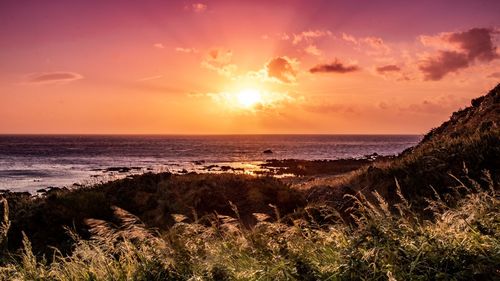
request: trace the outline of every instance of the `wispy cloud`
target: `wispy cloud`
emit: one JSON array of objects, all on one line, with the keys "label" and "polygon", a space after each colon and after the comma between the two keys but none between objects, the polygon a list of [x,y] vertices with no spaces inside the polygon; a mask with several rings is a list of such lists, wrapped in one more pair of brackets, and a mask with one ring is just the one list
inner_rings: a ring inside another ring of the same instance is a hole
[{"label": "wispy cloud", "polygon": [[303,109],[309,112],[322,114],[335,113],[340,113],[338,112],[347,113],[355,113],[356,111],[354,107],[349,105],[330,103],[332,102],[323,101],[319,101],[321,102],[313,102],[303,103],[302,106]]},{"label": "wispy cloud", "polygon": [[194,3],[190,5],[186,5],[185,8],[187,10],[192,11],[196,13],[201,13],[205,12],[208,8],[207,4],[201,3]]},{"label": "wispy cloud", "polygon": [[80,74],[72,72],[47,72],[45,73],[35,73],[28,75],[28,82],[31,83],[40,84],[59,83],[63,83],[70,82],[81,79],[84,77]]},{"label": "wispy cloud", "polygon": [[491,73],[489,76],[488,74],[488,78],[500,78],[500,72],[496,72],[495,73]]},{"label": "wispy cloud", "polygon": [[386,44],[382,38],[373,36],[364,37],[356,38],[355,36],[344,33],[342,33],[341,38],[346,42],[353,44],[357,46],[357,50],[362,51],[370,55],[383,55],[391,53],[391,48]]},{"label": "wispy cloud", "polygon": [[[294,45],[298,44],[303,41],[307,42],[313,39],[328,36],[332,36],[332,32],[328,30],[307,30],[309,31],[304,31],[298,34],[293,34],[293,38],[292,42]],[[284,38],[288,39],[289,38],[287,34]]]},{"label": "wispy cloud", "polygon": [[188,48],[179,47],[175,48],[176,53],[177,52],[184,53],[198,53],[199,51],[195,48]]},{"label": "wispy cloud", "polygon": [[228,50],[220,48],[213,48],[207,54],[202,62],[202,66],[208,69],[215,71],[219,74],[225,76],[232,76],[238,67],[232,63],[232,58],[233,54],[231,50]]},{"label": "wispy cloud", "polygon": [[163,44],[161,43],[157,43],[153,44],[153,47],[160,49],[164,49],[165,48]]},{"label": "wispy cloud", "polygon": [[138,79],[137,81],[139,82],[153,80],[159,79],[163,77],[163,75],[154,75],[156,76],[151,76]]},{"label": "wispy cloud", "polygon": [[314,44],[310,44],[304,48],[304,51],[308,54],[315,56],[320,56],[322,55],[322,51],[315,45]]}]

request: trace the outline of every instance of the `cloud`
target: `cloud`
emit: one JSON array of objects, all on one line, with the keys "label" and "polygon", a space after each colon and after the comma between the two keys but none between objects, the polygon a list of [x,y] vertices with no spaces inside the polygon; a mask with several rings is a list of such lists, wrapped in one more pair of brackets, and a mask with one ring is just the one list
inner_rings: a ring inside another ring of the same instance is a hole
[{"label": "cloud", "polygon": [[231,50],[226,50],[219,48],[215,48],[210,50],[205,58],[202,62],[202,66],[208,69],[214,70],[221,75],[226,76],[232,76],[238,67],[230,62],[232,62],[232,55],[233,55]]},{"label": "cloud", "polygon": [[157,75],[153,76],[150,76],[141,78],[136,81],[141,82],[146,81],[159,79],[163,77],[163,75]]},{"label": "cloud", "polygon": [[186,10],[188,10],[192,11],[196,13],[202,13],[206,11],[208,7],[206,4],[202,3],[193,3],[192,5],[188,6],[185,7]]},{"label": "cloud", "polygon": [[387,54],[390,52],[390,48],[385,44],[382,38],[376,37],[366,37],[361,40],[377,52]]},{"label": "cloud", "polygon": [[397,72],[401,71],[401,68],[399,66],[395,65],[384,65],[386,66],[381,66],[376,68],[377,72],[381,74],[388,72]]},{"label": "cloud", "polygon": [[337,59],[335,59],[335,61],[329,64],[320,64],[315,66],[308,71],[311,73],[343,73],[354,72],[359,70],[359,67],[356,65],[345,65]]},{"label": "cloud", "polygon": [[319,102],[309,103],[304,103],[302,106],[303,109],[309,112],[322,114],[335,113],[340,113],[338,112],[347,113],[355,113],[356,111],[354,107],[342,104],[337,104],[331,103],[327,101],[323,101]]},{"label": "cloud", "polygon": [[449,42],[456,44],[467,54],[470,61],[475,59],[488,62],[495,59],[499,57],[493,42],[493,36],[494,30],[486,28],[473,28],[468,31],[455,33],[450,34],[448,38]]},{"label": "cloud", "polygon": [[164,45],[161,43],[156,43],[152,45],[155,46],[153,47],[160,49],[164,49]]},{"label": "cloud", "polygon": [[378,37],[371,36],[367,37],[357,38],[351,35],[342,32],[342,40],[347,41],[345,42],[351,43],[359,47],[359,49],[365,51],[369,55],[374,55],[387,54],[391,51],[390,47],[386,45],[382,38]]},{"label": "cloud", "polygon": [[[312,39],[328,36],[332,36],[332,32],[328,30],[311,30],[307,31],[304,31],[298,34],[294,34],[292,43],[295,45],[298,44],[303,41],[309,41]],[[288,35],[286,35],[286,38],[288,38]]]},{"label": "cloud", "polygon": [[496,47],[493,42],[493,36],[495,32],[493,29],[485,28],[474,28],[467,31],[451,33],[442,33],[437,36],[432,37],[426,36],[421,36],[421,42],[426,45],[439,46],[439,42],[442,42],[442,45],[445,50],[439,50],[434,56],[429,56],[420,63],[419,68],[424,75],[425,80],[440,80],[449,73],[456,72],[469,66],[476,62],[489,62],[495,59],[499,58]]},{"label": "cloud", "polygon": [[77,73],[71,72],[52,72],[48,73],[37,73],[29,75],[28,83],[33,83],[42,84],[55,83],[60,83],[69,82],[81,79],[83,78],[83,76]]},{"label": "cloud", "polygon": [[307,53],[314,56],[320,56],[322,55],[322,51],[319,49],[318,49],[316,45],[312,44],[310,44],[303,50]]},{"label": "cloud", "polygon": [[409,103],[403,103],[395,101],[394,99],[389,101],[382,101],[375,105],[376,109],[401,113],[408,114],[437,115],[445,117],[449,114],[457,109],[467,105],[470,100],[469,98],[461,96],[457,96],[456,94],[449,94],[447,95],[443,95],[435,96],[423,99],[422,100]]},{"label": "cloud", "polygon": [[290,36],[286,33],[282,33],[284,34],[278,34],[278,35],[280,39],[281,40],[286,41],[290,39]]},{"label": "cloud", "polygon": [[381,102],[376,106],[379,108],[383,110],[386,110],[390,108],[388,104],[385,102]]},{"label": "cloud", "polygon": [[358,40],[353,36],[345,33],[342,33],[342,39],[345,41],[350,42],[354,44],[358,44]]},{"label": "cloud", "polygon": [[266,66],[267,72],[268,77],[277,79],[282,82],[287,83],[291,83],[296,81],[297,72],[294,68],[293,64],[296,64],[296,62],[288,58],[283,56],[284,57],[277,57],[272,59],[268,62]]},{"label": "cloud", "polygon": [[435,81],[440,80],[446,75],[451,72],[457,71],[463,68],[467,68],[469,65],[469,60],[466,54],[453,51],[439,51],[438,55],[429,58],[425,61],[420,64],[419,68],[424,74],[425,80],[431,80]]},{"label": "cloud", "polygon": [[186,53],[198,53],[199,51],[195,48],[188,48],[179,47],[175,48],[176,53],[177,52]]},{"label": "cloud", "polygon": [[488,78],[500,78],[500,72],[496,72],[494,73],[493,73],[489,75],[488,74]]}]

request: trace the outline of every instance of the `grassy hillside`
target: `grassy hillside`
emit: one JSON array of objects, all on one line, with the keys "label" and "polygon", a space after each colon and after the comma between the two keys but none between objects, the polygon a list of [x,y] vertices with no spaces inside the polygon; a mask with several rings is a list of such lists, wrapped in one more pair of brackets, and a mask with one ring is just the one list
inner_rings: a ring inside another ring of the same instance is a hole
[{"label": "grassy hillside", "polygon": [[413,207],[423,209],[427,206],[425,199],[433,196],[436,192],[442,196],[454,191],[453,187],[466,183],[468,185],[484,185],[490,176],[496,183],[500,182],[500,84],[483,97],[472,100],[471,106],[454,113],[449,120],[437,128],[431,130],[418,145],[407,150],[394,160],[375,164],[357,171],[330,186],[323,186],[311,189],[308,197],[320,202],[327,201],[339,202],[343,201],[343,195],[347,192],[352,194],[360,192],[373,199],[371,195],[373,191],[378,191],[388,202],[398,202],[395,180],[399,181],[403,193],[412,203]]},{"label": "grassy hillside", "polygon": [[148,228],[135,216],[120,208],[113,208],[114,224],[108,221],[93,219],[86,220],[92,235],[90,240],[73,235],[75,247],[69,256],[56,253],[52,263],[33,254],[29,240],[25,237],[23,250],[15,258],[5,258],[0,269],[0,279],[5,280],[392,280],[498,280],[500,259],[500,202],[491,182],[489,190],[472,192],[458,200],[458,204],[451,209],[441,199],[430,202],[435,221],[421,220],[404,199],[397,207],[399,213],[391,213],[386,202],[379,198],[379,204],[372,204],[363,199],[358,200],[352,214],[357,227],[341,223],[323,224],[316,222],[314,213],[320,212],[325,216],[338,218],[336,211],[323,206],[309,206],[304,210],[310,215],[286,224],[278,218],[255,213],[258,223],[252,228],[246,228],[240,219],[236,207],[232,216],[218,215],[213,217],[208,225],[198,221],[190,222],[182,215],[172,215],[177,222],[166,231],[159,233]]},{"label": "grassy hillside", "polygon": [[268,204],[273,204],[284,216],[307,204],[303,194],[290,188],[277,179],[269,177],[258,177],[230,174],[203,174],[173,175],[169,173],[145,174],[92,187],[73,190],[55,189],[41,197],[33,198],[28,194],[9,193],[5,194],[10,206],[11,227],[9,233],[9,246],[12,251],[22,245],[22,231],[30,238],[35,253],[39,254],[44,253],[50,255],[54,246],[65,253],[70,252],[72,245],[71,237],[67,235],[63,227],[71,227],[84,238],[90,237],[87,225],[83,222],[87,218],[93,218],[114,221],[112,206],[118,206],[138,216],[148,227],[163,230],[167,229],[175,223],[170,214],[183,214],[193,220],[198,217],[199,221],[216,214],[225,215],[234,215],[230,202],[239,209],[241,220],[247,225],[256,223],[252,213],[257,212],[272,215],[276,211]]}]

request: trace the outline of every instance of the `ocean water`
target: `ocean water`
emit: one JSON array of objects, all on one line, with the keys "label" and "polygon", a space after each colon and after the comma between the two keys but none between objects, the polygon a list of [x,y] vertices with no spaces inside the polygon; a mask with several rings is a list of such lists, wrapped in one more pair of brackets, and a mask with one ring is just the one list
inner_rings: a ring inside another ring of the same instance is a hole
[{"label": "ocean water", "polygon": [[[416,144],[422,137],[418,135],[238,135],[216,136],[85,136],[4,135],[0,135],[0,189],[34,192],[39,189],[51,186],[61,187],[65,186],[70,187],[74,184],[91,184],[149,171],[156,172],[166,171],[177,172],[195,171],[200,172],[220,172],[213,165],[242,168],[241,172],[251,173],[260,169],[258,165],[269,159],[295,159],[316,160],[350,158],[358,158],[368,154],[377,153],[381,155],[395,155]],[[263,154],[266,149],[272,150],[272,154]]]}]

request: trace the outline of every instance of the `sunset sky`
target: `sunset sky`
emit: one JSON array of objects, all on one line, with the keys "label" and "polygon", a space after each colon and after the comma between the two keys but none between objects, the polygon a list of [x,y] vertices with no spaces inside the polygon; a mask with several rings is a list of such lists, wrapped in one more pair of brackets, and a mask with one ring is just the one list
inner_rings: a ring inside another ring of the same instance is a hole
[{"label": "sunset sky", "polygon": [[470,99],[485,93],[500,81],[500,0],[452,1],[272,1],[268,0],[240,1],[211,0],[205,1],[32,0],[1,0],[0,5],[0,133],[180,134],[289,133],[374,133],[379,134],[424,133],[448,118],[452,112],[469,104]]}]

